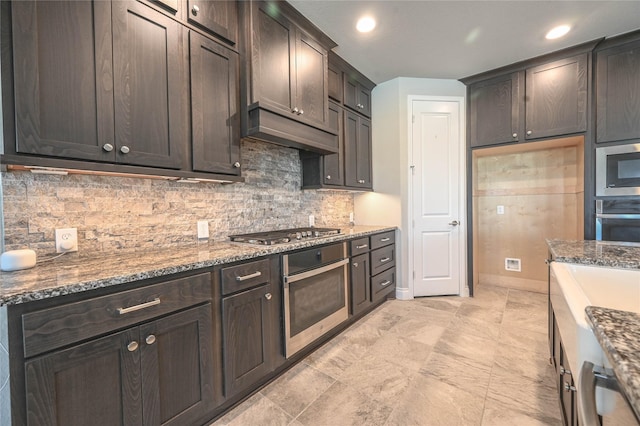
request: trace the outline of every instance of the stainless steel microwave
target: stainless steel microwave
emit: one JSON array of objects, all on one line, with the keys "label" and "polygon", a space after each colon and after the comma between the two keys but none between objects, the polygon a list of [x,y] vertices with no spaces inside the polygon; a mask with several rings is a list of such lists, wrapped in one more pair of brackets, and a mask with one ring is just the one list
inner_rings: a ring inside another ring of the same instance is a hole
[{"label": "stainless steel microwave", "polygon": [[619,146],[598,147],[596,150],[596,196],[617,196],[640,195],[640,144],[617,145]]}]

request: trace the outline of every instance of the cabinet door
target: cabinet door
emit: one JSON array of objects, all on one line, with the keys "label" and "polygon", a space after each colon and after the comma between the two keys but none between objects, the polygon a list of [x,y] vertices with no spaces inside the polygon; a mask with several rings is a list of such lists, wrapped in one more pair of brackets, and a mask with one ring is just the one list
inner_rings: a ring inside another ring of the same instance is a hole
[{"label": "cabinet door", "polygon": [[142,383],[142,396],[144,412],[144,424],[153,425],[180,425],[191,424],[213,408],[214,400],[213,342],[212,315],[211,303],[207,304],[140,326],[141,363],[143,372]]},{"label": "cabinet door", "polygon": [[102,1],[90,2],[21,2],[12,3],[12,22],[16,132],[16,152],[97,161],[113,161],[116,153],[103,150],[103,144],[114,144],[111,35],[111,3]]},{"label": "cabinet door", "polygon": [[519,72],[502,76],[489,80],[480,82],[469,86],[470,112],[470,144],[474,147],[518,141],[522,137],[522,122],[520,117],[523,106],[524,73]]},{"label": "cabinet door", "polygon": [[184,157],[184,152],[186,93],[182,92],[185,66],[182,45],[182,28],[176,21],[138,2],[113,2],[113,45],[116,143],[116,159],[120,163],[168,168],[181,168]]},{"label": "cabinet door", "polygon": [[326,125],[328,109],[328,55],[326,50],[318,43],[301,31],[297,31],[296,42],[295,73],[295,78],[291,81],[295,82],[295,99],[294,108],[298,109],[299,118],[321,125]]},{"label": "cabinet door", "polygon": [[266,375],[272,369],[273,357],[270,343],[273,339],[274,325],[271,320],[273,307],[272,296],[269,292],[269,286],[262,286],[222,299],[224,384],[225,396],[228,397],[250,386]]},{"label": "cabinet door", "polygon": [[139,344],[137,329],[131,329],[28,361],[25,366],[27,403],[27,421],[29,425],[85,426],[90,425],[142,425],[141,376],[140,359],[138,349]]},{"label": "cabinet door", "polygon": [[371,117],[371,90],[361,84],[357,79],[353,78],[346,72],[343,75],[344,105],[368,117]]},{"label": "cabinet door", "polygon": [[351,259],[351,265],[350,269],[351,275],[351,314],[355,315],[361,312],[371,304],[371,291],[369,265],[369,253],[356,256]]},{"label": "cabinet door", "polygon": [[252,98],[251,103],[256,103],[283,111],[289,116],[293,116],[292,111],[292,79],[295,75],[292,68],[295,63],[295,27],[284,16],[277,14],[270,14],[265,5],[253,8],[253,20],[254,29],[251,35],[253,48],[252,57],[253,66],[252,79]]},{"label": "cabinet door", "polygon": [[238,54],[191,31],[190,35],[191,85],[191,110],[193,170],[235,175],[240,175],[240,146],[239,93],[239,59]]},{"label": "cabinet door", "polygon": [[568,134],[586,131],[587,105],[587,53],[556,61],[526,70],[526,130],[525,139],[531,139]]},{"label": "cabinet door", "polygon": [[633,42],[603,50],[596,53],[596,78],[597,130],[596,143],[635,139],[640,138],[640,41]]},{"label": "cabinet door", "polygon": [[236,1],[210,0],[187,0],[188,17],[188,21],[194,23],[227,40],[233,44],[237,43],[238,14]]},{"label": "cabinet door", "polygon": [[358,85],[358,97],[360,113],[368,117],[371,117],[371,90],[366,87],[362,85]]},{"label": "cabinet door", "polygon": [[346,186],[362,188],[372,188],[371,175],[371,122],[351,112],[345,111],[344,122],[345,131],[344,133],[345,155],[345,182]]},{"label": "cabinet door", "polygon": [[329,102],[329,124],[330,128],[336,131],[338,135],[339,152],[336,154],[324,155],[324,173],[323,178],[324,184],[342,186],[344,185],[344,176],[343,172],[344,168],[344,153],[343,120],[343,109],[336,104]]},{"label": "cabinet door", "polygon": [[328,65],[328,94],[329,98],[333,99],[338,102],[342,104],[343,96],[343,92],[342,71],[336,66],[330,63]]}]

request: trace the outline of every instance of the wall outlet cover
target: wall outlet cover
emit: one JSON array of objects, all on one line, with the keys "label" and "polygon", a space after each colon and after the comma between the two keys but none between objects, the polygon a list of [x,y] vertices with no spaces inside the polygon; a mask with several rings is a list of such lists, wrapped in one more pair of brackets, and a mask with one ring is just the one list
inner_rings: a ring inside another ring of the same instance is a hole
[{"label": "wall outlet cover", "polygon": [[503,215],[505,212],[505,207],[502,205],[498,205],[497,208],[497,214],[499,215]]},{"label": "wall outlet cover", "polygon": [[197,221],[197,238],[200,239],[205,239],[209,238],[209,225],[207,220],[201,220]]},{"label": "wall outlet cover", "polygon": [[309,221],[309,225],[310,227],[314,227],[315,225],[315,219],[314,215],[309,215],[308,219]]},{"label": "wall outlet cover", "polygon": [[78,252],[78,247],[77,228],[62,228],[55,230],[55,244],[57,253],[70,252]]}]

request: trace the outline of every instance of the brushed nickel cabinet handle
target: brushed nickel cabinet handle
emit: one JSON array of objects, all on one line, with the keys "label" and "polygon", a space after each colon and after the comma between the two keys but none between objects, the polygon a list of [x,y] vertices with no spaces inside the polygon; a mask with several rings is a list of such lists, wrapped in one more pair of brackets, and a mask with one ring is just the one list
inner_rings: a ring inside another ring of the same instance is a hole
[{"label": "brushed nickel cabinet handle", "polygon": [[266,293],[265,296],[266,300],[271,300],[272,298],[272,294],[270,293]]},{"label": "brushed nickel cabinet handle", "polygon": [[241,164],[239,162],[235,162],[233,165],[234,168],[240,168]]},{"label": "brushed nickel cabinet handle", "polygon": [[121,153],[126,154],[130,152],[130,148],[127,146],[122,146],[120,149]]},{"label": "brushed nickel cabinet handle", "polygon": [[357,268],[359,265],[359,263],[358,262],[354,262],[353,265],[353,266]]},{"label": "brushed nickel cabinet handle", "polygon": [[121,315],[148,308],[154,306],[159,305],[161,302],[160,298],[157,298],[157,297],[152,300],[151,301],[129,307],[123,308],[118,308],[117,311],[119,315]]},{"label": "brushed nickel cabinet handle", "polygon": [[359,178],[358,183],[363,184],[365,183],[365,180],[364,179],[360,179]]},{"label": "brushed nickel cabinet handle", "polygon": [[389,280],[387,280],[385,281],[380,283],[381,288],[382,287],[385,287],[393,282]]},{"label": "brushed nickel cabinet handle", "polygon": [[530,130],[529,130],[525,133],[528,135],[532,135],[532,131]]},{"label": "brushed nickel cabinet handle", "polygon": [[356,249],[360,249],[367,248],[368,246],[368,244],[364,244],[362,245],[358,245],[357,244]]},{"label": "brushed nickel cabinet handle", "polygon": [[384,238],[382,238],[381,237],[380,242],[386,242],[390,241],[390,238],[388,237]]},{"label": "brushed nickel cabinet handle", "polygon": [[114,146],[112,144],[106,143],[102,147],[105,152],[111,152],[114,148]]},{"label": "brushed nickel cabinet handle", "polygon": [[199,12],[200,9],[199,8],[197,5],[195,5],[193,6],[191,11],[194,16],[197,16]]},{"label": "brushed nickel cabinet handle", "polygon": [[385,263],[391,260],[389,257],[385,257],[385,258],[380,259],[380,263]]},{"label": "brushed nickel cabinet handle", "polygon": [[258,277],[259,277],[263,274],[259,271],[254,272],[254,273],[243,276],[236,276],[236,281],[241,282],[250,279]]},{"label": "brushed nickel cabinet handle", "polygon": [[133,352],[137,350],[139,346],[139,345],[136,341],[132,341],[127,345],[127,349],[129,352]]},{"label": "brushed nickel cabinet handle", "polygon": [[146,344],[151,345],[155,343],[156,342],[156,338],[155,335],[151,334],[152,335],[147,336],[145,340]]}]

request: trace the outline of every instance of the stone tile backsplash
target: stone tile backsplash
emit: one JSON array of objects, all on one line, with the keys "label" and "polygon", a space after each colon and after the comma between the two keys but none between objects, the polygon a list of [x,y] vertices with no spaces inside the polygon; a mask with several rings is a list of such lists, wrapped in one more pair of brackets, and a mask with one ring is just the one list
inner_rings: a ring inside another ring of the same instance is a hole
[{"label": "stone tile backsplash", "polygon": [[148,179],[77,175],[62,176],[36,175],[29,172],[3,172],[2,178],[5,250],[32,248],[40,255],[55,253],[55,228],[76,227],[78,231],[79,256],[97,252],[164,247],[196,242],[196,220],[209,220],[210,240],[220,241],[232,234],[308,225],[309,214],[315,215],[316,226],[337,226],[347,224],[353,207],[353,193],[337,191],[301,190],[301,166],[297,150],[256,141],[243,141],[241,150],[245,182],[226,185],[209,183],[190,184]]}]

